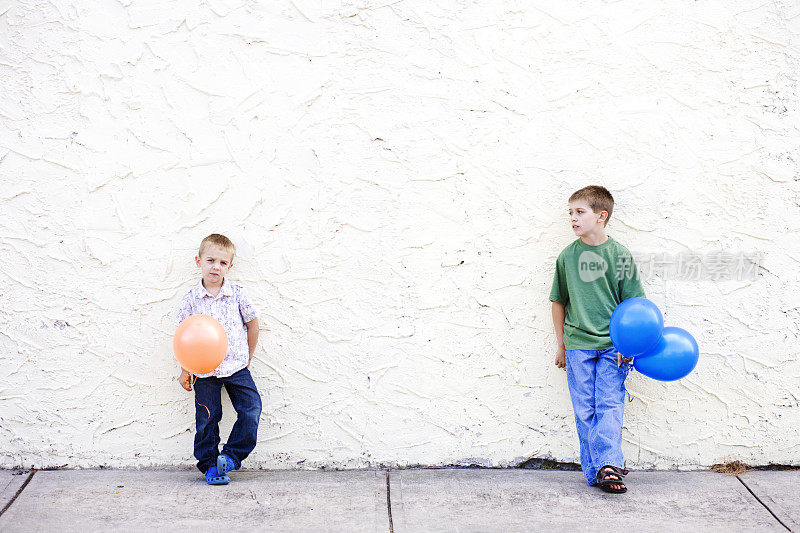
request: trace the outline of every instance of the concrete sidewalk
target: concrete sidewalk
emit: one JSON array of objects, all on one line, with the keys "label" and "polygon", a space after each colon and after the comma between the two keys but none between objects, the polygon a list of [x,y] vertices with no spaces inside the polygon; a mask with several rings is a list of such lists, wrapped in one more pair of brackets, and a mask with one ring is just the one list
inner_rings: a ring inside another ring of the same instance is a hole
[{"label": "concrete sidewalk", "polygon": [[627,495],[609,495],[586,485],[580,472],[508,469],[425,469],[362,471],[233,471],[231,485],[211,488],[196,470],[188,469],[115,470],[0,471],[0,531],[43,531],[176,530],[181,529],[220,530],[421,532],[438,531],[528,531],[536,529],[606,531],[800,531],[800,471],[754,471],[738,476],[701,472],[634,472],[626,478],[630,489]]}]

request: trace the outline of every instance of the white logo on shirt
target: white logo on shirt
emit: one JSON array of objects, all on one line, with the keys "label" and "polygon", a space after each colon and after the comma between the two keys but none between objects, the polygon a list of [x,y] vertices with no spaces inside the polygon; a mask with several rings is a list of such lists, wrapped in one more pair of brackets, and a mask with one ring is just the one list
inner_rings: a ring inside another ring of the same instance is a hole
[{"label": "white logo on shirt", "polygon": [[607,264],[603,257],[594,252],[589,250],[585,250],[580,254],[578,262],[579,277],[582,281],[587,283],[592,282],[604,276],[608,268]]}]

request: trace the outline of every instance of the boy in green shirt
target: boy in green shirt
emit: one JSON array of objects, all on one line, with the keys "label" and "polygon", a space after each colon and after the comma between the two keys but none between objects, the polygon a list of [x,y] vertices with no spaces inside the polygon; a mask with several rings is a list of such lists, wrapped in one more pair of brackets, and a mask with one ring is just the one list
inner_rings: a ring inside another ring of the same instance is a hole
[{"label": "boy in green shirt", "polygon": [[569,210],[573,232],[579,238],[564,249],[557,259],[554,279],[550,297],[558,347],[554,363],[561,368],[566,368],[569,388],[579,438],[582,469],[590,485],[598,486],[606,492],[623,493],[627,490],[622,480],[627,471],[623,469],[623,457],[621,447],[625,386],[628,364],[612,345],[609,334],[609,324],[612,312],[621,301],[634,296],[645,297],[632,255],[625,247],[606,235],[605,228],[614,206],[613,196],[605,187],[589,186],[574,192],[569,199]]}]

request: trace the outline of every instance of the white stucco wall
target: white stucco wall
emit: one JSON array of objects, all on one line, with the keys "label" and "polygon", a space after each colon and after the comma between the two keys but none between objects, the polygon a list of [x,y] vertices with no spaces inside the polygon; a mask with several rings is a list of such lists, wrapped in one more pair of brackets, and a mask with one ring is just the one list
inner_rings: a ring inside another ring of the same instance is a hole
[{"label": "white stucco wall", "polygon": [[565,373],[551,364],[555,345],[548,297],[555,257],[573,238],[566,216],[566,198],[575,189],[594,182],[608,186],[617,198],[608,233],[638,253],[763,253],[762,267],[754,280],[647,278],[645,289],[663,311],[666,323],[692,331],[703,351],[696,372],[676,383],[660,383],[632,373],[624,434],[630,467],[700,467],[735,459],[753,464],[800,463],[800,275],[799,108],[800,6],[794,1],[569,2],[483,1],[61,1],[0,1],[0,467],[192,465],[193,397],[178,386],[171,346],[174,313],[180,297],[196,279],[193,258],[200,239],[210,232],[225,232],[240,246],[232,278],[246,287],[263,314],[253,373],[265,400],[258,443],[249,467],[287,468],[470,464],[514,466],[530,458],[579,460]]}]

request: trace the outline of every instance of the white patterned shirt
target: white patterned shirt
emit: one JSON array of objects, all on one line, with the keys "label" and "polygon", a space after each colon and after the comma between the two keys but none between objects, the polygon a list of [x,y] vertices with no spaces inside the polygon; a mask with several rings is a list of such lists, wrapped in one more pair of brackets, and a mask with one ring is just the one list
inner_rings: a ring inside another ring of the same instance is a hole
[{"label": "white patterned shirt", "polygon": [[249,362],[249,349],[247,341],[247,330],[245,323],[257,318],[257,313],[244,289],[239,285],[230,282],[225,278],[217,296],[212,296],[202,284],[202,280],[188,291],[182,299],[176,319],[176,327],[185,319],[191,315],[198,314],[210,315],[219,321],[225,330],[228,338],[228,351],[223,361],[214,371],[204,374],[198,374],[197,377],[227,377],[248,366]]}]

